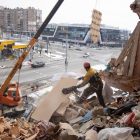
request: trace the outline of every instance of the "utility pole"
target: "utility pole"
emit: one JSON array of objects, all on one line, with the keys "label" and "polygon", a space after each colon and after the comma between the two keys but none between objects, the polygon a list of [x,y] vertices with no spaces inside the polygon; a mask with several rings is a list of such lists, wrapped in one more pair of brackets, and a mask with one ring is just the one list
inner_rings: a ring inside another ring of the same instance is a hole
[{"label": "utility pole", "polygon": [[76,45],[76,31],[75,33],[75,47]]},{"label": "utility pole", "polygon": [[47,55],[48,53],[48,44],[49,38],[47,36]]},{"label": "utility pole", "polygon": [[[31,63],[32,61],[32,48],[29,53],[29,59]],[[31,39],[31,30],[30,32],[30,41]],[[20,34],[21,36],[21,31]]]},{"label": "utility pole", "polygon": [[20,32],[20,43],[21,41],[21,30]]},{"label": "utility pole", "polygon": [[67,52],[68,40],[68,32],[67,30],[66,39],[66,53],[65,66],[65,71],[67,74],[67,68],[68,64],[67,57]]}]

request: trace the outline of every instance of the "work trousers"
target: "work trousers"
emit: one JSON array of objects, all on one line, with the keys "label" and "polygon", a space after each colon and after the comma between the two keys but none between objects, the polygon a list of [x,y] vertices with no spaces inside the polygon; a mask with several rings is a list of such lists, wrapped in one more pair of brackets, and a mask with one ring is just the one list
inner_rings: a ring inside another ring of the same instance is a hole
[{"label": "work trousers", "polygon": [[99,87],[100,88],[95,88],[94,85],[93,87],[91,83],[90,86],[85,89],[81,97],[77,100],[77,104],[82,104],[85,100],[86,102],[86,100],[89,96],[95,92],[96,92],[100,105],[103,105],[101,106],[105,107],[104,98],[103,100],[102,91],[103,86],[100,82]]}]

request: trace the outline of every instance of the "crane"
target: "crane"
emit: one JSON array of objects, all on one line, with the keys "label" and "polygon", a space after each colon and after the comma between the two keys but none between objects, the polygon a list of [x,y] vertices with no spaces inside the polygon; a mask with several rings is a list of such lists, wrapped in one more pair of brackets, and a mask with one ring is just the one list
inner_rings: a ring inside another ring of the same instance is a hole
[{"label": "crane", "polygon": [[[29,53],[33,46],[38,40],[39,36],[40,36],[44,29],[52,18],[63,2],[65,0],[58,0],[58,1],[43,23],[37,32],[34,36],[29,43],[27,47],[24,51],[15,65],[7,78],[0,89],[0,104],[2,104],[10,106],[16,106],[20,104],[22,100],[22,96],[23,97],[19,89],[19,81],[15,86],[15,83],[11,82],[11,80],[14,76],[18,69],[20,70],[18,71],[20,71],[22,63],[26,57],[28,53]],[[4,93],[7,92],[7,94]]]}]

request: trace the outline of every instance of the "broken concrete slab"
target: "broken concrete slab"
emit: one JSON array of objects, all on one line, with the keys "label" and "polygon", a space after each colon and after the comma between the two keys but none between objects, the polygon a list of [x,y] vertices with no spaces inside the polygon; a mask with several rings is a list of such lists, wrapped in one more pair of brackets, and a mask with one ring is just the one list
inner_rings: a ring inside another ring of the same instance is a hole
[{"label": "broken concrete slab", "polygon": [[78,118],[79,113],[73,109],[71,108],[67,108],[65,113],[64,117],[66,121],[70,121],[76,118],[77,116]]},{"label": "broken concrete slab", "polygon": [[86,140],[98,140],[98,135],[96,131],[91,129],[92,130],[87,131],[85,135],[86,136]]},{"label": "broken concrete slab", "polygon": [[79,121],[82,117],[83,116],[80,116],[74,119],[69,121],[69,123],[75,123]]},{"label": "broken concrete slab", "polygon": [[96,117],[99,115],[102,116],[106,116],[107,115],[104,111],[103,107],[101,106],[95,106],[93,110],[91,111],[91,115],[93,120],[97,118]]},{"label": "broken concrete slab", "polygon": [[70,86],[75,86],[77,83],[77,79],[65,78],[61,78],[51,91],[46,97],[42,103],[40,105],[35,111],[32,115],[31,117],[36,120],[40,121],[41,120],[45,120],[49,121],[50,119],[50,118],[54,112],[60,105],[62,103],[71,95],[69,94],[65,95],[62,93],[62,89],[65,88],[72,87]]},{"label": "broken concrete slab", "polygon": [[78,136],[80,136],[86,133],[87,132],[87,128],[88,128],[93,125],[93,121],[91,120],[89,121],[88,121],[82,125],[79,129],[77,133]]},{"label": "broken concrete slab", "polygon": [[60,105],[55,112],[63,116],[65,114],[66,108],[67,107],[68,107],[70,103],[70,99],[68,97],[64,102],[60,104]]}]

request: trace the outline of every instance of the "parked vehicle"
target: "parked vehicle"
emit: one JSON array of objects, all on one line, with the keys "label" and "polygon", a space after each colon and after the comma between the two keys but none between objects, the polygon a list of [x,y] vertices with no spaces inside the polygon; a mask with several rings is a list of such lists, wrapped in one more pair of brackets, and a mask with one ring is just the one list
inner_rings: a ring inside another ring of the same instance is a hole
[{"label": "parked vehicle", "polygon": [[41,67],[45,65],[45,62],[43,61],[35,61],[35,62],[30,65],[34,68],[39,67]]},{"label": "parked vehicle", "polygon": [[89,53],[88,52],[84,52],[86,53],[82,56],[85,57],[89,57]]},{"label": "parked vehicle", "polygon": [[81,48],[76,48],[75,50],[83,51],[81,49]]},{"label": "parked vehicle", "polygon": [[95,48],[98,50],[102,50],[102,48],[98,47],[99,48]]}]

